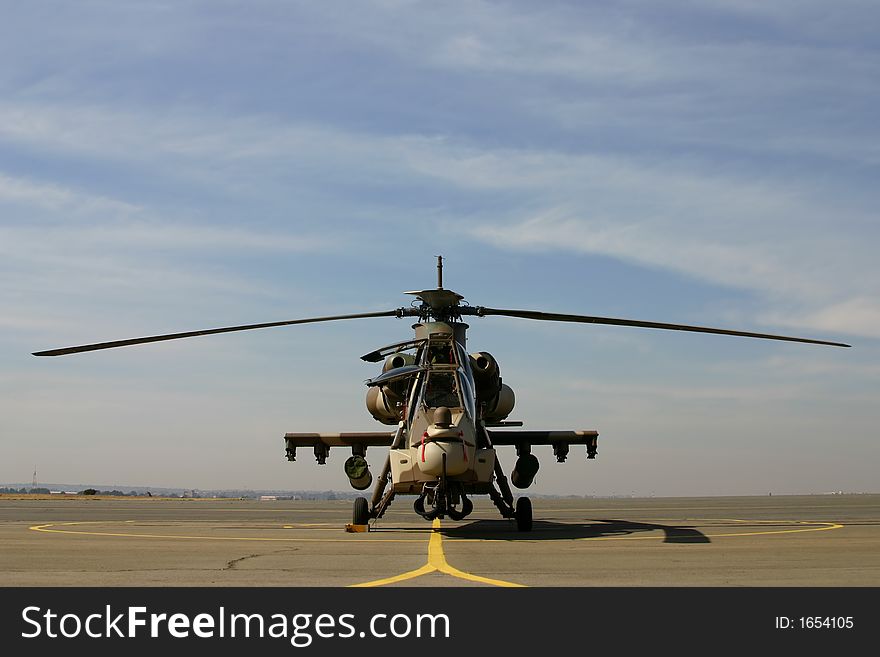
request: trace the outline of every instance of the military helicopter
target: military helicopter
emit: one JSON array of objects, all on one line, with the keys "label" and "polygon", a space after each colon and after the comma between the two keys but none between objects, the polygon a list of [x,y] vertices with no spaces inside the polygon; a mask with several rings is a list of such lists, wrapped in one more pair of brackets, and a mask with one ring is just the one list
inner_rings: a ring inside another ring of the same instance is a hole
[{"label": "military helicopter", "polygon": [[[844,343],[733,330],[614,318],[493,308],[463,304],[464,296],[443,287],[443,257],[437,255],[437,288],[404,292],[417,298],[411,306],[384,311],[310,318],[211,329],[99,343],[35,352],[35,356],[55,356],[205,335],[318,322],[378,317],[417,318],[412,338],[376,349],[360,358],[369,363],[383,363],[381,374],[367,381],[366,407],[374,419],[395,429],[375,432],[321,433],[287,433],[284,437],[286,459],[296,461],[297,448],[311,448],[318,464],[325,465],[332,447],[350,448],[351,454],[343,466],[354,490],[367,490],[374,480],[365,456],[369,446],[390,448],[369,501],[363,496],[355,499],[351,528],[366,528],[371,520],[381,518],[397,495],[414,495],[414,511],[429,521],[438,518],[464,519],[474,510],[470,495],[488,495],[503,517],[515,520],[518,531],[529,532],[534,522],[530,498],[521,495],[515,502],[510,483],[519,489],[528,489],[539,470],[539,461],[530,449],[537,445],[550,445],[557,462],[565,462],[571,445],[585,445],[587,460],[597,457],[597,430],[546,431],[536,430],[509,430],[524,423],[506,420],[516,404],[513,389],[502,381],[500,366],[489,352],[467,353],[465,317],[503,316],[537,320],[627,326],[727,335],[843,347],[852,346]],[[515,446],[517,458],[508,481],[495,449],[499,446]]]}]

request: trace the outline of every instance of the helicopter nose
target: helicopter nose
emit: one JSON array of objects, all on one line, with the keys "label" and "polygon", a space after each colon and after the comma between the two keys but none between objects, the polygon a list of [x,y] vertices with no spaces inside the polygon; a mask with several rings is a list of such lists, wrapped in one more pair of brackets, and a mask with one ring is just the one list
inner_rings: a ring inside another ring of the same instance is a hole
[{"label": "helicopter nose", "polygon": [[443,474],[453,476],[464,473],[469,468],[469,461],[473,460],[473,454],[468,455],[469,450],[473,451],[473,446],[465,441],[461,428],[454,424],[451,410],[444,406],[439,406],[433,410],[433,423],[427,427],[422,440],[418,462],[418,467],[423,473],[433,476],[439,476]]}]

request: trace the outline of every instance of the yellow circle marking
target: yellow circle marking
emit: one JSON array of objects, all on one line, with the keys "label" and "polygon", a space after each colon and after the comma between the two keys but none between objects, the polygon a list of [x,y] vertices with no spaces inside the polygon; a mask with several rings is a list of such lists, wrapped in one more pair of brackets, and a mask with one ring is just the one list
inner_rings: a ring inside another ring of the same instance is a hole
[{"label": "yellow circle marking", "polygon": [[[347,538],[332,539],[326,538],[276,537],[196,536],[185,535],[72,530],[68,529],[52,529],[58,527],[107,524],[107,521],[81,521],[77,522],[52,523],[30,526],[30,530],[49,533],[142,538],[154,538],[194,540],[232,541],[305,542],[345,542],[353,539]],[[728,522],[777,524],[783,523],[807,526],[791,529],[777,529],[764,531],[702,534],[705,538],[715,538],[799,533],[831,530],[843,528],[843,524],[833,522],[777,520],[711,519]],[[656,540],[665,539],[665,535],[653,535],[649,536],[633,536],[585,537],[568,540],[591,541]],[[324,526],[330,523],[304,523],[281,526],[285,529],[306,528],[312,531],[340,531],[335,528]],[[508,539],[496,539],[458,537],[446,539],[454,542],[467,541],[489,542]],[[388,542],[419,542],[419,538],[406,539],[400,538],[370,538],[371,541]],[[431,539],[439,535],[439,520],[435,520],[431,533]],[[137,522],[133,520],[122,521],[128,525]],[[442,555],[442,547],[438,553]]]},{"label": "yellow circle marking", "polygon": [[[434,572],[438,572],[469,581],[500,587],[522,587],[526,585],[471,574],[451,566],[446,560],[442,546],[441,524],[439,519],[434,519],[428,545],[428,562],[419,568],[391,577],[351,585],[355,587],[376,587],[401,582]],[[53,533],[141,538],[226,541],[322,542],[345,542],[353,539],[250,537],[222,537],[85,531],[51,528],[95,524],[107,524],[104,520],[78,522],[54,523],[31,526],[30,530]],[[708,534],[702,534],[706,538],[715,538],[799,533],[831,530],[843,528],[843,524],[832,522],[772,520],[714,519],[728,522],[753,523],[787,523],[807,526],[793,529],[778,529],[766,531]],[[635,540],[664,540],[665,535],[651,536],[597,537],[587,537],[573,540],[592,541]],[[383,542],[416,542],[421,539],[398,539],[372,538],[368,540]],[[486,542],[499,539],[472,539],[462,538],[453,540]],[[320,523],[310,523],[301,525],[314,531]],[[130,520],[125,524],[130,524],[136,521]],[[291,524],[283,528],[294,528]]]},{"label": "yellow circle marking", "polygon": [[[52,523],[32,526],[28,528],[34,531],[51,533],[117,537],[195,540],[222,541],[254,541],[277,542],[346,542],[354,539],[338,538],[340,539],[324,538],[282,537],[258,537],[198,536],[171,534],[128,533],[119,532],[89,531],[62,529],[52,529],[52,527],[75,526],[94,524],[108,524],[104,521],[85,521],[79,522]],[[415,539],[370,538],[370,542],[418,542],[422,539]],[[341,528],[333,531],[342,532]],[[317,528],[308,528],[313,531]],[[131,523],[136,521],[125,521]]]}]

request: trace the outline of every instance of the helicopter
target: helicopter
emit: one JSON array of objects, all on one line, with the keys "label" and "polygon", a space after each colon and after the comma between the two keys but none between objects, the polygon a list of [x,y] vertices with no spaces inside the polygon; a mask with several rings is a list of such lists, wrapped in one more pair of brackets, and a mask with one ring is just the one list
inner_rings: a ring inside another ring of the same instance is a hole
[{"label": "helicopter", "polygon": [[[526,495],[515,498],[510,484],[523,491],[531,486],[539,469],[539,461],[532,451],[533,446],[551,446],[557,462],[566,462],[571,445],[584,445],[587,459],[597,458],[599,433],[595,430],[556,431],[511,429],[523,426],[523,422],[507,420],[517,401],[513,389],[502,380],[500,365],[488,351],[468,353],[466,335],[469,326],[462,318],[499,316],[548,321],[627,326],[746,337],[842,347],[852,346],[844,343],[753,332],[626,319],[473,306],[463,303],[464,296],[443,287],[443,256],[437,256],[437,288],[404,292],[416,298],[409,307],[373,312],[298,319],[151,336],[33,352],[34,356],[55,356],[206,335],[319,322],[383,317],[414,318],[414,337],[373,350],[360,358],[368,363],[382,363],[381,373],[367,381],[366,408],[375,420],[394,429],[374,432],[313,433],[291,432],[284,435],[285,457],[295,462],[298,448],[311,448],[318,465],[325,465],[332,447],[348,448],[352,451],[343,466],[353,490],[366,491],[374,482],[366,456],[368,446],[388,448],[388,453],[376,481],[371,500],[357,496],[353,505],[351,531],[368,531],[370,521],[381,518],[397,495],[415,496],[413,510],[428,521],[447,517],[461,521],[473,511],[472,495],[488,495],[503,518],[515,520],[518,531],[531,532],[533,525],[532,503]],[[508,479],[495,448],[502,446],[515,446],[517,459]]]}]

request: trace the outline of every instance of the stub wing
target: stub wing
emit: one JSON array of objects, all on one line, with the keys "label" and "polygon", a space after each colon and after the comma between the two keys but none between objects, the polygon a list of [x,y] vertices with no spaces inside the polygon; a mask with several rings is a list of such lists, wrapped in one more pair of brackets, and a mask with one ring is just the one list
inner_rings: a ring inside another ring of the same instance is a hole
[{"label": "stub wing", "polygon": [[387,447],[391,446],[397,431],[384,431],[382,432],[353,432],[331,433],[286,433],[284,437],[287,457],[291,461],[295,461],[296,447],[313,447],[316,458],[320,464],[324,463],[331,447],[351,447],[355,453],[372,446]]},{"label": "stub wing", "polygon": [[598,432],[594,430],[554,431],[538,431],[528,430],[510,431],[486,430],[493,445],[494,446],[514,445],[520,447],[526,445],[552,445],[558,458],[567,454],[569,445],[576,444],[586,445],[588,458],[595,458],[597,447]]}]

